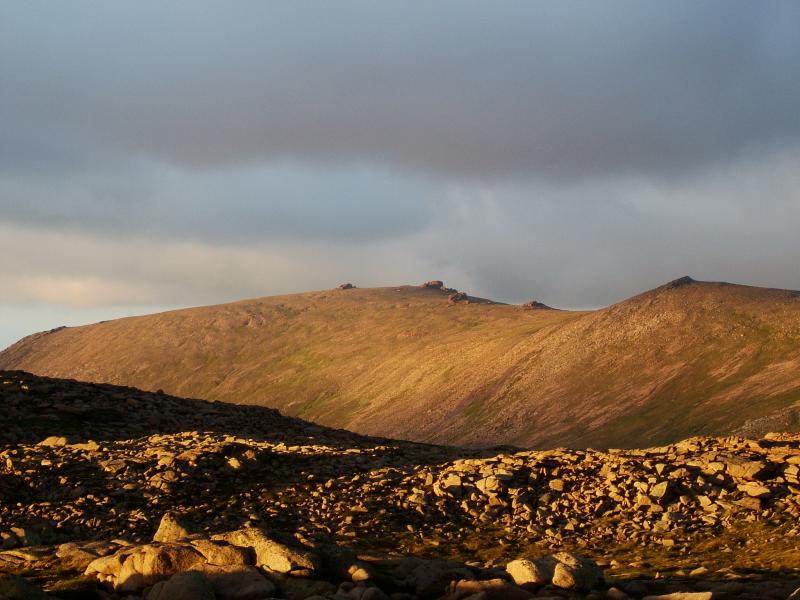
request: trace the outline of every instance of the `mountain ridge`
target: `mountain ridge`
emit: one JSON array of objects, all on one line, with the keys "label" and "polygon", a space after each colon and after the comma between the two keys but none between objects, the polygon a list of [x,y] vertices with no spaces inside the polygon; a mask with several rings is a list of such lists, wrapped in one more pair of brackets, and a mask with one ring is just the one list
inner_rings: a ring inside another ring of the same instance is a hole
[{"label": "mountain ridge", "polygon": [[22,369],[41,374],[163,390],[180,395],[270,406],[294,416],[367,434],[460,445],[574,446],[627,447],[660,444],[696,434],[724,434],[783,411],[791,416],[800,402],[800,292],[696,280],[684,277],[601,309],[589,311],[532,310],[468,296],[453,301],[453,290],[427,286],[340,289],[261,298],[124,319],[31,335],[0,353],[0,368]]}]

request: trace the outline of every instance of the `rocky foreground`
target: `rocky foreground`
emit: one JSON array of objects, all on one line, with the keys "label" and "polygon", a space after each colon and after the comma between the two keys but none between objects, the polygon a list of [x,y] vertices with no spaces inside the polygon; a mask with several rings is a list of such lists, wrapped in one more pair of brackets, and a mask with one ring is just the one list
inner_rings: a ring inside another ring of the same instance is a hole
[{"label": "rocky foreground", "polygon": [[313,425],[263,408],[182,399],[133,389],[43,378],[20,372],[0,372],[0,572],[0,598],[45,598],[97,598],[200,599],[325,598],[372,600],[524,598],[800,598],[800,581],[800,436],[772,434],[760,440],[737,438],[695,438],[665,447],[636,450],[475,451],[366,437]]}]

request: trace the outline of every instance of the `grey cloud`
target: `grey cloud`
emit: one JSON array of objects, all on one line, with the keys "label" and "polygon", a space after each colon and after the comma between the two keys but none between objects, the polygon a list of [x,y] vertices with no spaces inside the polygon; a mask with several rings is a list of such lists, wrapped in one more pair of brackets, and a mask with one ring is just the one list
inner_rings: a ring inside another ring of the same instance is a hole
[{"label": "grey cloud", "polygon": [[771,287],[800,289],[800,271],[796,259],[798,247],[796,232],[800,219],[800,147],[790,152],[771,153],[756,159],[748,157],[714,169],[688,181],[656,182],[634,178],[570,185],[492,185],[476,189],[467,188],[457,196],[450,214],[462,216],[449,222],[437,238],[422,250],[430,259],[462,276],[474,292],[517,302],[532,297],[562,307],[587,308],[608,305],[687,273],[700,280],[720,280]]},{"label": "grey cloud", "polygon": [[[396,3],[342,2],[335,9],[310,2],[228,3],[6,3],[0,22],[0,72],[7,83],[0,92],[0,116],[46,147],[43,129],[93,139],[99,161],[109,152],[136,153],[194,168],[277,160],[325,161],[340,164],[365,161],[459,178],[534,177],[572,178],[620,173],[668,176],[723,162],[754,146],[797,143],[800,132],[796,109],[800,102],[800,5],[790,0],[764,3],[725,0],[698,2],[640,3],[621,0],[613,2],[504,2],[490,6],[479,2]],[[6,161],[14,137],[0,140]]]},{"label": "grey cloud", "polygon": [[438,214],[437,185],[419,178],[400,177],[380,169],[367,169],[355,166],[343,169],[317,168],[312,170],[297,164],[191,172],[156,164],[132,162],[101,170],[78,173],[66,178],[61,175],[32,177],[0,173],[0,219],[25,225],[92,232],[107,235],[153,236],[163,238],[199,240],[214,243],[249,243],[260,240],[292,239],[361,241],[395,237],[424,229]]}]

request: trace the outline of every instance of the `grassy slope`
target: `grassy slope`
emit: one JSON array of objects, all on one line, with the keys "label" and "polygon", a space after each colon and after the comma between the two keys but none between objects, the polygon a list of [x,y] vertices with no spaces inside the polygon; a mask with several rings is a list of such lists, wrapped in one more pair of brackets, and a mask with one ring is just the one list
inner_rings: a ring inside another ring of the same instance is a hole
[{"label": "grassy slope", "polygon": [[711,283],[692,283],[684,286],[659,288],[603,310],[586,312],[536,310],[479,302],[451,305],[441,291],[410,287],[327,291],[259,299],[119,320],[29,337],[0,354],[0,368],[19,368],[46,375],[124,384],[182,395],[274,406],[289,414],[356,431],[428,441],[475,444],[640,446],[660,443],[698,433],[723,433],[745,421],[800,401],[800,296],[793,292]]}]

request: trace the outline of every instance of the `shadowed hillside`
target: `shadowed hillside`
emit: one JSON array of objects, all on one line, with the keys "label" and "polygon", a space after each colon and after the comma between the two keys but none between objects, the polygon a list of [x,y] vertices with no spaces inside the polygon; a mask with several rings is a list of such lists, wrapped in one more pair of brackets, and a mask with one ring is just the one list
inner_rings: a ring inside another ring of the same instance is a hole
[{"label": "shadowed hillside", "polygon": [[694,280],[684,278],[601,310],[584,312],[533,309],[474,299],[453,301],[447,291],[423,287],[344,289],[265,298],[118,320],[33,335],[0,353],[0,368],[21,369],[45,375],[129,385],[181,395],[276,407],[290,415],[360,432],[433,442],[479,445],[503,443],[542,447],[555,445],[625,447],[659,444],[698,434],[723,434],[764,421],[773,429],[794,427],[800,398],[800,293]]}]

